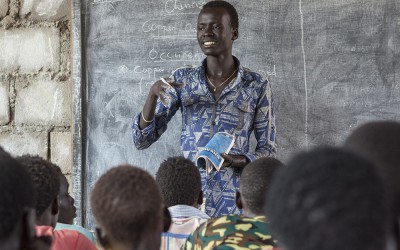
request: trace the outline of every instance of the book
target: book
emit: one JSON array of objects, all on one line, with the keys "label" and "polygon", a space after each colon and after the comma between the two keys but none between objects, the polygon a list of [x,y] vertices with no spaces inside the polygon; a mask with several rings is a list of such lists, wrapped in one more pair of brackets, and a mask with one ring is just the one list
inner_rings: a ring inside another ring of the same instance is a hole
[{"label": "book", "polygon": [[224,159],[220,154],[224,153],[228,154],[230,150],[233,146],[235,141],[235,136],[225,132],[219,132],[214,135],[206,145],[206,146],[199,151],[195,158],[195,162],[197,167],[202,168],[200,167],[205,167],[207,173],[210,173],[213,168],[214,168],[218,171],[221,169]]}]

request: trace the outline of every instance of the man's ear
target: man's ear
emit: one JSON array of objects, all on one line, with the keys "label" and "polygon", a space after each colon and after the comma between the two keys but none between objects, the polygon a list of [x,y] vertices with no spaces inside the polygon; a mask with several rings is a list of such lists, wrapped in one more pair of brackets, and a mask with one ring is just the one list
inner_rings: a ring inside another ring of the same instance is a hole
[{"label": "man's ear", "polygon": [[199,207],[200,206],[203,204],[203,192],[201,189],[200,191],[197,203]]},{"label": "man's ear", "polygon": [[36,212],[34,208],[25,208],[23,212],[23,215],[21,221],[21,243],[29,245],[31,241],[32,242],[35,237]]},{"label": "man's ear", "polygon": [[57,196],[53,201],[51,205],[51,214],[53,215],[57,215],[59,211],[59,197],[57,194]]},{"label": "man's ear", "polygon": [[104,249],[106,249],[110,248],[111,245],[110,244],[109,238],[107,234],[104,229],[100,228],[101,227],[96,227],[95,230],[97,240],[101,245]]},{"label": "man's ear", "polygon": [[163,206],[163,232],[168,232],[169,229],[172,221],[171,215],[167,207],[165,206]]},{"label": "man's ear", "polygon": [[233,30],[233,34],[232,39],[233,41],[238,39],[239,35],[238,29],[236,28],[232,28]]},{"label": "man's ear", "polygon": [[242,198],[241,200],[241,195],[240,191],[236,191],[236,204],[239,209],[243,209]]}]

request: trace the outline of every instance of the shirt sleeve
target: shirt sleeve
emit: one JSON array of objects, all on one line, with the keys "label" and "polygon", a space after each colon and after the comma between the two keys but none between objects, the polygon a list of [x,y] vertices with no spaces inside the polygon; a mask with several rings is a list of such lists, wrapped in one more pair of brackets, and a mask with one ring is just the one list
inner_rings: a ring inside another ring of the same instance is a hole
[{"label": "shirt sleeve", "polygon": [[257,104],[253,125],[254,125],[254,132],[257,143],[254,153],[245,153],[244,155],[251,161],[252,161],[261,157],[269,156],[270,157],[275,157],[276,153],[275,132],[276,132],[275,123],[275,118],[273,104],[273,97],[269,81],[265,81],[264,87],[260,96],[260,98]]},{"label": "shirt sleeve", "polygon": [[157,101],[157,105],[154,119],[146,128],[142,129],[140,128],[139,123],[141,113],[136,114],[132,125],[133,133],[133,141],[136,148],[140,150],[147,148],[160,138],[161,135],[166,131],[168,122],[171,120],[180,106],[179,95],[174,91],[170,91],[171,95],[171,99],[170,103],[167,108],[162,104],[160,100]]}]

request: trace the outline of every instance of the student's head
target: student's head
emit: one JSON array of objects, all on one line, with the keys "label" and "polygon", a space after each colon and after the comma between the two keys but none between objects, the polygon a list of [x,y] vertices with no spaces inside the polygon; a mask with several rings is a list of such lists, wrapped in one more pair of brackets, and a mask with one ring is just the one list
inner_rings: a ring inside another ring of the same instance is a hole
[{"label": "student's head", "polygon": [[34,186],[30,175],[23,166],[14,159],[0,147],[0,249],[7,249],[9,250],[20,249],[22,244],[26,243],[33,239],[34,235],[34,222],[35,218],[34,207]]},{"label": "student's head", "polygon": [[36,203],[35,207],[36,211],[36,223],[39,225],[46,225],[54,227],[56,223],[58,218],[58,214],[59,204],[58,197],[60,186],[60,180],[59,175],[52,163],[38,156],[24,155],[16,158],[22,165],[26,167],[32,178],[36,192]]},{"label": "student's head", "polygon": [[223,1],[211,1],[204,5],[198,16],[197,25],[197,37],[200,47],[205,55],[209,56],[218,56],[222,54],[232,53],[232,49],[233,41],[238,38],[238,29],[239,25],[238,20],[238,15],[234,7],[230,3]]},{"label": "student's head", "polygon": [[135,249],[159,249],[160,244],[163,220],[163,207],[161,195],[158,187],[153,177],[145,171],[139,168],[128,165],[124,165],[110,169],[98,179],[91,193],[90,201],[93,213],[97,223],[96,234],[97,232],[98,240],[105,248],[118,245]]},{"label": "student's head", "polygon": [[242,208],[245,215],[250,216],[263,215],[264,213],[265,194],[268,190],[272,181],[273,176],[277,170],[284,165],[278,160],[274,158],[262,157],[248,164],[244,169],[241,175],[240,186],[240,191],[236,193],[237,204],[239,208]]},{"label": "student's head", "polygon": [[74,205],[74,200],[69,193],[69,184],[67,179],[63,173],[62,172],[59,166],[53,164],[53,166],[57,171],[59,175],[60,180],[59,201],[59,209],[58,222],[66,224],[73,224],[73,220],[76,216],[76,208]]},{"label": "student's head", "polygon": [[161,193],[166,207],[177,205],[185,205],[197,207],[197,206],[202,204],[201,178],[199,171],[192,161],[189,160],[182,157],[171,157],[161,163],[161,164],[156,174],[156,181],[160,188]]},{"label": "student's head", "polygon": [[383,185],[372,164],[358,156],[339,149],[329,148],[322,148],[306,153],[302,153],[292,159],[286,167],[280,169],[275,176],[268,194],[267,212],[272,232],[284,250],[335,250],[339,249],[368,250],[385,249],[385,242],[387,222],[387,207]]},{"label": "student's head", "polygon": [[374,163],[379,173],[383,178],[389,192],[393,211],[395,217],[400,217],[400,137],[400,123],[392,121],[380,121],[378,122],[371,122],[363,125],[356,129],[346,140],[344,147],[366,158]]}]

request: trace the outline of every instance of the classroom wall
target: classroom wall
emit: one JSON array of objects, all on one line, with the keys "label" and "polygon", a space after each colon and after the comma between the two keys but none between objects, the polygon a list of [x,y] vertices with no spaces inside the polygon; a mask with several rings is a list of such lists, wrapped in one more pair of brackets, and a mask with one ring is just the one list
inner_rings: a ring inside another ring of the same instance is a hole
[{"label": "classroom wall", "polygon": [[68,178],[71,172],[72,162],[72,137],[71,133],[72,115],[72,90],[70,52],[70,0],[0,0],[0,144],[8,151],[15,156],[27,153],[39,155],[59,165]]}]

